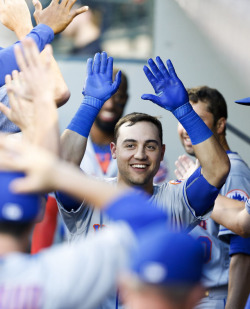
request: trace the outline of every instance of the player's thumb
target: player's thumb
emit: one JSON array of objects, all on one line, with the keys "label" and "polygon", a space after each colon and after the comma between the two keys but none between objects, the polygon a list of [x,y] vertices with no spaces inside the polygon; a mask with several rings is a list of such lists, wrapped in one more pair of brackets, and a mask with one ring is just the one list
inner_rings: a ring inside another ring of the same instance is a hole
[{"label": "player's thumb", "polygon": [[115,79],[112,86],[113,86],[113,93],[116,92],[120,85],[121,81],[121,71],[118,71],[115,77]]},{"label": "player's thumb", "polygon": [[42,9],[42,5],[40,1],[38,0],[32,0],[32,2],[35,8],[35,10],[34,14],[36,14],[36,13],[41,11]]},{"label": "player's thumb", "polygon": [[157,104],[159,104],[159,98],[157,96],[150,94],[143,94],[141,97],[141,99],[145,100],[149,100]]}]

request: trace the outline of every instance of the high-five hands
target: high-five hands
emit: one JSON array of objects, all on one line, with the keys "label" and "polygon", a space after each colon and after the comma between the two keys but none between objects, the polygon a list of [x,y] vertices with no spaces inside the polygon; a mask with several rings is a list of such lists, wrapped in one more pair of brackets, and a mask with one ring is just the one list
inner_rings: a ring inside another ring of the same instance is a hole
[{"label": "high-five hands", "polygon": [[33,4],[35,7],[34,17],[37,24],[45,24],[51,27],[55,34],[56,34],[64,30],[71,22],[76,16],[87,11],[89,6],[83,6],[76,9],[71,9],[77,0],[63,0],[59,2],[58,0],[52,0],[49,6],[43,9],[40,0],[33,0]]},{"label": "high-five hands", "polygon": [[117,91],[121,82],[121,70],[116,75],[114,82],[113,81],[113,57],[108,57],[106,52],[100,53],[95,54],[94,59],[90,58],[87,62],[87,76],[85,84],[83,91],[83,95],[88,96],[95,97],[95,98],[105,102]]},{"label": "high-five hands", "polygon": [[178,77],[173,66],[171,61],[167,59],[167,69],[165,66],[160,57],[156,57],[156,63],[150,58],[148,62],[150,69],[145,65],[143,69],[146,76],[153,87],[156,95],[150,94],[143,94],[141,98],[144,100],[150,100],[156,104],[172,112],[182,105],[186,104],[189,100],[188,94],[184,86],[181,81]]}]

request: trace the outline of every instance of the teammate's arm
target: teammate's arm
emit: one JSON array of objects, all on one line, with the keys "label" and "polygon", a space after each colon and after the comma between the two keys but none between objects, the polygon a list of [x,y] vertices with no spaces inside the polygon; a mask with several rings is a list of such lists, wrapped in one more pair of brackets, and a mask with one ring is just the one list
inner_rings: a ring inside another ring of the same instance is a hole
[{"label": "teammate's arm", "polygon": [[121,72],[119,71],[116,76],[115,81],[112,80],[113,72],[113,57],[107,57],[106,51],[101,53],[103,54],[97,53],[93,60],[91,57],[87,62],[87,75],[85,85],[83,91],[84,98],[78,110],[65,131],[63,133],[61,138],[62,156],[65,160],[69,161],[79,166],[84,155],[88,136],[93,123],[97,115],[105,102],[117,91],[121,81]]},{"label": "teammate's arm", "polygon": [[184,127],[191,139],[196,158],[199,160],[202,168],[202,174],[209,184],[218,188],[220,188],[224,183],[230,168],[230,163],[228,157],[222,147],[216,139],[211,131],[202,120],[195,112],[189,102],[188,94],[183,84],[176,74],[173,66],[170,60],[167,60],[168,70],[165,66],[160,57],[156,57],[156,63],[150,58],[148,62],[150,69],[146,66],[144,66],[144,71],[147,77],[154,89],[156,95],[148,94],[143,94],[142,99],[149,100],[165,109],[170,110]]},{"label": "teammate's arm", "polygon": [[214,209],[210,217],[219,224],[223,225],[223,226],[237,234],[243,237],[250,237],[250,216],[247,210],[247,206],[248,200],[246,203],[239,201],[220,195],[219,194],[215,201]]}]

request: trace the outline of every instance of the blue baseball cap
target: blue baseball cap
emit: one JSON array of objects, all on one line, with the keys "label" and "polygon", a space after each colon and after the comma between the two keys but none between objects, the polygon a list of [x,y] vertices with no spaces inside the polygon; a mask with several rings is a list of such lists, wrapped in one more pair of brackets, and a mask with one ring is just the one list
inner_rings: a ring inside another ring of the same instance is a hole
[{"label": "blue baseball cap", "polygon": [[242,104],[243,105],[250,106],[250,97],[245,98],[241,99],[235,101],[235,103]]},{"label": "blue baseball cap", "polygon": [[164,286],[179,285],[194,285],[201,280],[204,257],[204,252],[201,244],[190,236],[183,233],[176,233],[169,231],[165,228],[161,228],[156,231],[152,231],[143,237],[139,244],[138,249],[132,259],[131,272],[141,281],[145,283]]},{"label": "blue baseball cap", "polygon": [[41,195],[37,194],[16,194],[10,191],[9,186],[12,181],[17,178],[24,177],[24,174],[20,172],[0,171],[0,221],[25,222],[33,221],[38,215],[40,211],[41,207],[42,199]]}]

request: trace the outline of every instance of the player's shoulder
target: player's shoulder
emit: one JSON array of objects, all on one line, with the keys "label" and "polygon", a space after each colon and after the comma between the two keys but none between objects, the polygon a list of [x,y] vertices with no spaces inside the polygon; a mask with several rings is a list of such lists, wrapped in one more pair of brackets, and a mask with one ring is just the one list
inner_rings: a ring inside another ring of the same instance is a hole
[{"label": "player's shoulder", "polygon": [[154,194],[155,196],[160,195],[164,195],[169,194],[169,192],[173,191],[177,191],[182,190],[182,188],[185,182],[185,180],[181,179],[179,180],[171,180],[162,184],[154,184]]},{"label": "player's shoulder", "polygon": [[229,151],[228,156],[230,160],[231,167],[230,169],[230,173],[229,175],[239,174],[240,173],[248,175],[250,178],[250,170],[247,164],[241,157],[238,153],[234,152],[230,152]]}]

